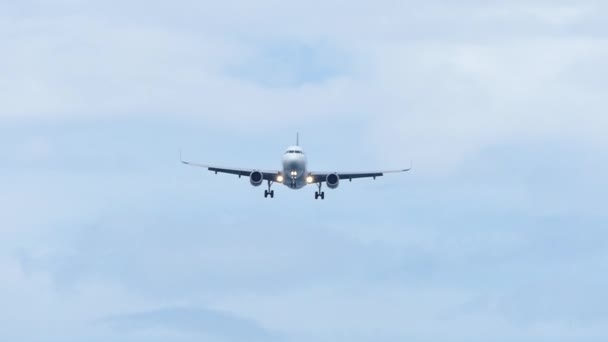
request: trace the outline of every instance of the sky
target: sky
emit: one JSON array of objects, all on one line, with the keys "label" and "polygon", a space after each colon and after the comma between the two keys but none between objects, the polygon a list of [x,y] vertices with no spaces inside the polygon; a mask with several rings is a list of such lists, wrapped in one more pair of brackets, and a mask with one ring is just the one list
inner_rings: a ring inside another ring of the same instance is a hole
[{"label": "sky", "polygon": [[[1,0],[0,5],[0,313],[0,339],[10,341],[153,341],[294,341],[594,342],[608,339],[608,134],[608,4],[604,1],[349,1],[159,1]],[[411,173],[343,183],[322,201],[314,201],[314,186],[298,191],[276,186],[273,201],[246,180],[180,165],[179,150],[191,161],[247,168],[278,169],[284,148],[294,143],[298,131],[312,170],[364,171],[415,166]]]}]

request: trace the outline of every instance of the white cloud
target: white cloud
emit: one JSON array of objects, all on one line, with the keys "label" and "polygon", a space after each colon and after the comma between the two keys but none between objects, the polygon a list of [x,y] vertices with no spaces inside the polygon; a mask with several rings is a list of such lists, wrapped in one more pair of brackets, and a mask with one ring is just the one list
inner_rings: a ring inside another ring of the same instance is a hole
[{"label": "white cloud", "polygon": [[[553,23],[566,28],[595,11],[598,5],[591,2],[576,7],[544,2],[508,5],[471,2],[455,6],[437,2],[421,5],[388,1],[370,7],[342,2],[292,5],[269,1],[250,6],[241,3],[209,4],[185,1],[183,6],[149,3],[142,12],[139,2],[127,5],[120,14],[107,5],[97,4],[92,7],[76,2],[63,3],[66,13],[38,14],[28,20],[26,16],[7,17],[4,26],[5,53],[0,88],[0,117],[6,120],[144,117],[151,116],[222,125],[244,130],[284,127],[294,120],[346,122],[353,116],[363,116],[373,123],[372,127],[390,140],[378,139],[389,159],[397,150],[409,149],[404,161],[412,158],[435,167],[454,167],[478,151],[480,147],[517,140],[574,139],[593,145],[606,143],[601,127],[605,125],[605,81],[592,79],[592,71],[578,76],[577,71],[592,62],[601,73],[608,50],[606,40],[566,31],[552,32]],[[237,78],[226,70],[236,65],[245,65],[255,73],[255,46],[281,40],[319,49],[333,44],[348,57],[348,69],[320,82],[293,87],[267,88],[263,74],[274,70],[263,62],[259,65],[261,82]],[[396,136],[406,140],[397,145],[392,144]],[[488,19],[500,15],[496,24]],[[193,23],[193,14],[202,16]],[[530,14],[539,21],[529,21]]]},{"label": "white cloud", "polygon": [[[376,92],[383,94],[384,104],[379,110],[392,119],[378,119],[378,135],[392,139],[399,137],[404,141],[400,144],[385,150],[389,159],[400,151],[409,151],[415,159],[431,167],[452,166],[474,156],[487,146],[527,142],[560,141],[565,138],[572,144],[589,145],[606,144],[605,136],[598,128],[608,124],[603,112],[608,105],[603,95],[608,85],[587,85],[586,75],[578,75],[576,71],[588,62],[608,55],[608,44],[605,40],[536,38],[527,40],[481,44],[465,44],[427,43],[378,47],[376,66],[379,66]],[[387,141],[384,146],[392,146]]]}]

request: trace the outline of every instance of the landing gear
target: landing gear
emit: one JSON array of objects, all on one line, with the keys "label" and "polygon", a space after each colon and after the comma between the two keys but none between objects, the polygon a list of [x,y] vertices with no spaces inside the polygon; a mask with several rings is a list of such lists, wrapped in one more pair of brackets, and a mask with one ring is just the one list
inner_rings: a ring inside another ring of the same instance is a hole
[{"label": "landing gear", "polygon": [[325,193],[321,191],[322,187],[322,183],[318,183],[318,189],[320,189],[316,192],[315,193],[315,199],[318,200],[319,198],[320,197],[324,201]]},{"label": "landing gear", "polygon": [[269,179],[268,182],[268,190],[265,190],[264,195],[265,198],[268,198],[269,195],[272,198],[274,198],[274,190],[271,190],[271,187],[274,182],[271,182]]}]

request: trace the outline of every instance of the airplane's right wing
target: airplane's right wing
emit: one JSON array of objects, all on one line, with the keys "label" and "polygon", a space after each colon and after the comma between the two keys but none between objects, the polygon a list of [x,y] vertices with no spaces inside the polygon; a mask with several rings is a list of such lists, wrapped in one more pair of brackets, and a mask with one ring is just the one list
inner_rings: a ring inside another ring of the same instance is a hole
[{"label": "airplane's right wing", "polygon": [[216,166],[211,165],[194,163],[182,160],[181,161],[183,164],[191,166],[205,168],[212,172],[216,173],[223,173],[236,175],[240,177],[244,176],[249,177],[255,172],[260,172],[258,173],[263,177],[259,180],[266,180],[275,181],[277,177],[280,173],[279,171],[271,170],[244,169],[240,168],[232,168]]}]

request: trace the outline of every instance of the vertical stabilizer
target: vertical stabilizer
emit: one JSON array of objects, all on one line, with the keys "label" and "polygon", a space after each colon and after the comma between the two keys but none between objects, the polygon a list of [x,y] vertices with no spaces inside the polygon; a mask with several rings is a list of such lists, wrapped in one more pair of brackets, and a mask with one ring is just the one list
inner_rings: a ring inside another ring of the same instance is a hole
[{"label": "vertical stabilizer", "polygon": [[296,146],[299,146],[299,133],[298,131],[296,138]]}]

